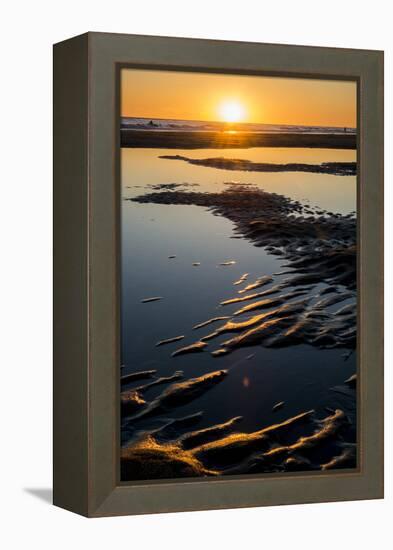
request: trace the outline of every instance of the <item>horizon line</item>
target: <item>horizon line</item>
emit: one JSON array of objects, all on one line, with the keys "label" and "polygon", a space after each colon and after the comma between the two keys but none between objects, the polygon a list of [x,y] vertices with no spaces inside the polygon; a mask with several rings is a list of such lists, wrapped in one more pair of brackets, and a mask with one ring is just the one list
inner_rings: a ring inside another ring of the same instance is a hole
[{"label": "horizon line", "polygon": [[356,130],[358,126],[340,126],[334,125],[330,126],[317,124],[307,124],[301,123],[293,124],[283,123],[249,122],[230,122],[215,120],[210,120],[194,119],[186,118],[184,119],[180,118],[152,117],[129,115],[125,115],[121,114],[120,118],[135,118],[150,120],[185,121],[195,122],[214,123],[228,125],[245,124],[249,124],[275,126],[287,126],[291,127],[302,126],[307,127],[330,128],[350,128]]}]

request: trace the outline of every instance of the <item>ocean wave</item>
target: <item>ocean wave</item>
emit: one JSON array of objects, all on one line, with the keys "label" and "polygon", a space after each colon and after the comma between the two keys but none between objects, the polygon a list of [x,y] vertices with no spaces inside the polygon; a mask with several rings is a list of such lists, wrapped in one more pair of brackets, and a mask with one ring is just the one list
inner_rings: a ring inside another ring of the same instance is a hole
[{"label": "ocean wave", "polygon": [[356,134],[356,128],[344,127],[313,126],[295,125],[282,125],[251,123],[238,123],[230,124],[223,122],[186,120],[133,117],[121,117],[121,128],[145,131],[150,130],[170,131],[174,132],[179,131],[201,132],[234,131],[239,131],[261,133],[285,133],[326,134],[340,134],[345,133],[352,134]]}]

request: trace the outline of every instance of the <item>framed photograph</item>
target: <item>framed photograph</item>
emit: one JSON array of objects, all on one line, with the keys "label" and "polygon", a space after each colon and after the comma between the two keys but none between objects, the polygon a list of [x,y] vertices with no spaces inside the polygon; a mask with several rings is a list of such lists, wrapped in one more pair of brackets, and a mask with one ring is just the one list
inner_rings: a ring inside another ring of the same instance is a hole
[{"label": "framed photograph", "polygon": [[54,504],[89,517],[376,498],[383,497],[383,52],[94,33],[87,33],[54,46]]}]

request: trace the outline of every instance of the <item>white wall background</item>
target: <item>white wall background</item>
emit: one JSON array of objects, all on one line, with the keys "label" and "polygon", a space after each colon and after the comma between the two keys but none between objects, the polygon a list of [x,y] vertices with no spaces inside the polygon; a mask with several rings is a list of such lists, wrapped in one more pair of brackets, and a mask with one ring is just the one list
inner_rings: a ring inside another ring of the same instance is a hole
[{"label": "white wall background", "polygon": [[[25,548],[111,548],[209,549],[286,548],[306,550],[392,548],[392,394],[391,357],[392,257],[389,245],[392,241],[391,136],[392,128],[392,26],[391,5],[387,0],[331,0],[327,1],[285,0],[225,0],[141,0],[137,2],[116,0],[18,1],[3,3],[0,24],[1,85],[0,118],[1,161],[0,194],[0,276],[1,432],[0,475],[1,541],[4,549]],[[51,44],[88,30],[343,47],[384,49],[386,53],[386,261],[387,333],[386,368],[387,413],[386,500],[380,501],[312,505],[88,520],[48,505],[51,480],[51,60]]]}]

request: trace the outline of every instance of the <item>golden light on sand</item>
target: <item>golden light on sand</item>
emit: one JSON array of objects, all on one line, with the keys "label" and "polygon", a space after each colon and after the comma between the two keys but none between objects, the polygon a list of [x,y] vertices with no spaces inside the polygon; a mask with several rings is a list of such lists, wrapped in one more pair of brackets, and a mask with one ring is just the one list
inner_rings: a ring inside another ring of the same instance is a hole
[{"label": "golden light on sand", "polygon": [[222,120],[229,123],[239,122],[245,119],[246,113],[244,106],[238,101],[234,100],[229,100],[221,103],[219,106],[218,112],[221,119]]}]

